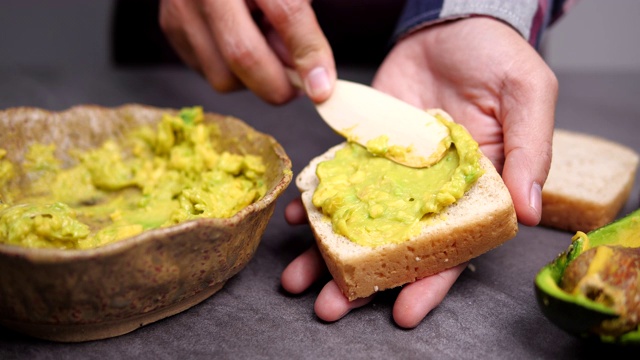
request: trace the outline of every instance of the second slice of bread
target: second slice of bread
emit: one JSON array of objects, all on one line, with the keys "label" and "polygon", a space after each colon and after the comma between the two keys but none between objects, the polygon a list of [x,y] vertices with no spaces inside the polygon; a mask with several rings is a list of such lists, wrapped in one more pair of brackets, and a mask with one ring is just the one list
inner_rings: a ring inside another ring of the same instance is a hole
[{"label": "second slice of bread", "polygon": [[391,244],[374,247],[361,246],[334,232],[329,218],[313,205],[312,196],[318,184],[316,168],[320,162],[333,158],[336,151],[345,145],[344,143],[332,148],[322,155],[314,159],[310,163],[297,177],[296,184],[302,194],[302,200],[307,212],[310,224],[316,238],[319,249],[335,281],[345,296],[350,300],[369,296],[376,292],[407,284],[465,262],[498,246],[515,236],[518,228],[512,200],[504,183],[489,160],[482,155],[480,162],[485,172],[463,197],[440,213],[424,220],[423,230],[419,235],[400,244]]},{"label": "second slice of bread", "polygon": [[554,130],[552,161],[550,171],[542,192],[542,214],[541,225],[571,231],[582,231],[587,232],[605,225],[614,220],[628,198],[633,186],[638,165],[638,154],[632,149],[600,137],[559,129]]}]

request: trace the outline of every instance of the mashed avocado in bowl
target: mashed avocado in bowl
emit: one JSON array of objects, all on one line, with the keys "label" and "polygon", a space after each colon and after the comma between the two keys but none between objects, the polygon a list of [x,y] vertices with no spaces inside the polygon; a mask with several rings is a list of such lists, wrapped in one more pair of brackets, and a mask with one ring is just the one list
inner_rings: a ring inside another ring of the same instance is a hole
[{"label": "mashed avocado in bowl", "polygon": [[187,309],[214,294],[252,258],[274,209],[276,200],[292,180],[291,162],[276,140],[233,117],[203,112],[200,108],[166,109],[132,104],[114,108],[79,106],[60,112],[31,108],[17,108],[0,111],[0,298],[0,325],[36,337],[59,341],[83,341],[116,336]]},{"label": "mashed avocado in bowl", "polygon": [[108,139],[97,148],[85,150],[70,149],[69,154],[75,161],[75,165],[65,168],[55,154],[56,144],[33,143],[29,146],[22,166],[3,159],[6,150],[0,150],[0,166],[6,170],[0,174],[0,183],[7,183],[20,174],[31,179],[28,186],[8,188],[0,194],[0,242],[36,248],[84,249],[96,247],[139,234],[146,230],[174,225],[183,222],[200,218],[228,218],[265,195],[267,187],[263,177],[266,167],[260,155],[240,154],[216,150],[215,143],[221,135],[218,124],[204,123],[202,108],[183,108],[178,114],[165,113],[156,127],[142,126],[131,130],[119,141]]}]

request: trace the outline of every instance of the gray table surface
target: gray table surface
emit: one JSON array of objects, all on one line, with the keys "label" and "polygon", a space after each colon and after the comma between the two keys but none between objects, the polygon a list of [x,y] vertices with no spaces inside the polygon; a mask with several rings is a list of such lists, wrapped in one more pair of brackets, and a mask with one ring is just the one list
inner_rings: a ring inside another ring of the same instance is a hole
[{"label": "gray table surface", "polygon": [[[202,303],[184,312],[122,336],[105,340],[74,344],[55,343],[31,338],[0,328],[0,359],[131,358],[232,358],[249,359],[262,358],[475,359],[582,358],[606,351],[610,355],[631,356],[630,349],[613,348],[583,341],[566,334],[550,323],[539,311],[534,297],[533,278],[537,270],[568,246],[571,234],[547,228],[521,226],[519,234],[506,244],[472,261],[473,267],[465,270],[445,299],[415,330],[403,330],[393,324],[391,310],[397,291],[388,291],[377,296],[373,303],[334,323],[321,322],[314,314],[312,306],[321,284],[298,296],[287,295],[279,285],[281,270],[314,240],[307,226],[291,227],[284,222],[283,207],[298,194],[293,183],[279,201],[276,211],[251,262],[219,292]],[[324,125],[307,99],[300,99],[280,108],[267,105],[246,91],[227,95],[216,94],[193,72],[179,68],[61,70],[57,68],[26,68],[18,67],[0,69],[0,107],[35,106],[56,110],[87,103],[112,106],[133,102],[166,107],[202,105],[206,110],[240,117],[259,130],[272,134],[284,147],[293,161],[293,168],[296,175],[310,159],[342,140]],[[559,73],[560,92],[556,126],[603,136],[639,150],[640,73],[599,74]],[[342,68],[341,76],[366,83],[373,76],[370,69]],[[637,183],[621,215],[638,207],[639,192]]]}]

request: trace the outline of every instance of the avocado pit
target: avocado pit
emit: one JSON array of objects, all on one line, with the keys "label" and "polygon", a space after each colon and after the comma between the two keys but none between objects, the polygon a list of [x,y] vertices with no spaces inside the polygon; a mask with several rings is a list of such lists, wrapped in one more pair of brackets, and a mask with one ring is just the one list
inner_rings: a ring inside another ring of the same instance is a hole
[{"label": "avocado pit", "polygon": [[640,295],[639,291],[640,273],[640,248],[628,248],[617,246],[608,246],[604,245],[587,250],[568,265],[563,276],[561,286],[564,291],[579,296],[583,296],[595,302],[600,303],[615,310],[620,315],[616,319],[604,321],[593,330],[602,334],[615,336],[623,334],[637,327],[640,321]]}]

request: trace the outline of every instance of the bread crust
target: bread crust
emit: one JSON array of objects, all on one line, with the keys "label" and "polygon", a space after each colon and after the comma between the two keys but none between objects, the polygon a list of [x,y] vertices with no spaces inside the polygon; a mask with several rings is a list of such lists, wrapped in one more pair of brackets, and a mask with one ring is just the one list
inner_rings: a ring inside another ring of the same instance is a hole
[{"label": "bread crust", "polygon": [[400,286],[437,273],[465,262],[498,246],[515,236],[518,229],[515,211],[511,197],[502,179],[488,159],[482,155],[480,162],[485,172],[463,197],[439,214],[426,219],[422,232],[418,236],[399,244],[390,244],[374,247],[361,246],[334,232],[329,218],[313,205],[312,197],[318,182],[315,172],[317,164],[333,157],[335,152],[347,143],[343,143],[332,148],[322,155],[314,159],[310,163],[297,177],[296,183],[300,191],[318,247],[333,278],[345,296],[350,300],[369,296],[376,292]]}]

